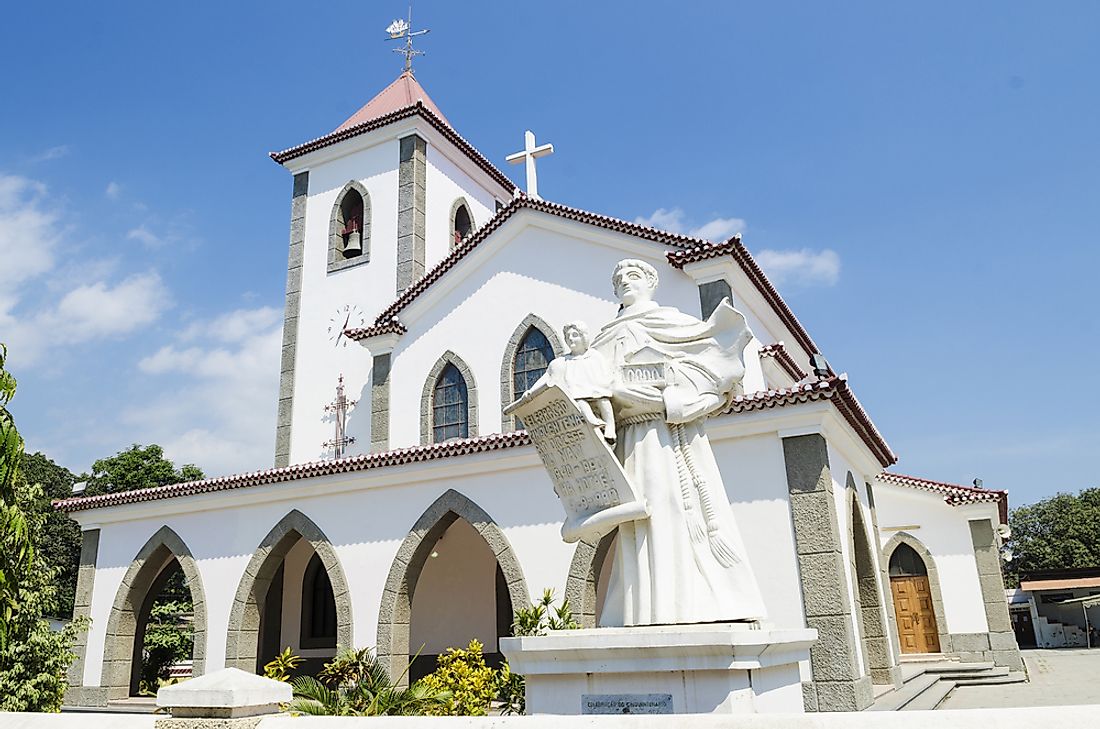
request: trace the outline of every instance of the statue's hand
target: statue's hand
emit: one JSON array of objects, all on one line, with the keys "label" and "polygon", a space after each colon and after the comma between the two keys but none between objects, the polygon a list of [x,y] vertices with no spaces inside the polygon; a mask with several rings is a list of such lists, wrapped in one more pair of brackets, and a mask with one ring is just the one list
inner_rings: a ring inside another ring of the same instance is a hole
[{"label": "statue's hand", "polygon": [[648,405],[659,404],[663,405],[663,397],[661,391],[655,387],[647,385],[627,385],[623,384],[616,387],[613,394],[615,398],[626,404],[630,404],[648,406]]}]

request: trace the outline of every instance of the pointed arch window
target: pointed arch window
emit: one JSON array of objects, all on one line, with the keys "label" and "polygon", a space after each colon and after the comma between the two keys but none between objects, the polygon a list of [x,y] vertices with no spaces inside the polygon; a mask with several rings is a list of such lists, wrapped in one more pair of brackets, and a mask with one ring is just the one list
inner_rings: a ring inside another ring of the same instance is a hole
[{"label": "pointed arch window", "polygon": [[517,398],[528,390],[542,375],[555,356],[554,349],[546,336],[539,328],[532,326],[528,330],[516,351],[513,372],[513,390]]},{"label": "pointed arch window", "polygon": [[920,576],[927,576],[927,568],[923,560],[918,553],[907,544],[902,543],[894,550],[889,563],[889,573],[891,577]]},{"label": "pointed arch window", "polygon": [[432,442],[438,443],[454,438],[464,438],[469,436],[469,398],[467,384],[459,369],[452,363],[447,363],[434,384],[432,402]]},{"label": "pointed arch window", "polygon": [[305,570],[303,581],[300,642],[302,648],[332,648],[336,647],[337,629],[337,620],[335,600],[331,582],[323,562],[318,554],[314,553]]},{"label": "pointed arch window", "polygon": [[475,225],[469,205],[464,198],[460,198],[453,203],[451,214],[451,250],[455,248],[470,237],[475,232]]},{"label": "pointed arch window", "polygon": [[328,271],[333,271],[367,262],[369,258],[370,228],[370,201],[368,192],[362,184],[352,181],[347,184],[337,197],[330,220],[330,235]]}]

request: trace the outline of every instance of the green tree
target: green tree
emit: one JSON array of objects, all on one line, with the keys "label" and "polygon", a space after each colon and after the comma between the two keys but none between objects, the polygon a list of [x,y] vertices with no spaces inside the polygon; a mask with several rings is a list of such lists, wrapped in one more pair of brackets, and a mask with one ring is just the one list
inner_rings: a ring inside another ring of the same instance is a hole
[{"label": "green tree", "polygon": [[24,450],[23,441],[7,408],[16,391],[16,379],[4,368],[7,352],[6,346],[0,343],[0,650],[6,648],[14,619],[19,608],[21,597],[21,582],[32,569],[34,562],[34,551],[27,518],[17,498],[16,478]]},{"label": "green tree", "polygon": [[[73,609],[81,546],[80,526],[65,513],[52,508],[47,511],[42,531],[35,547],[42,555],[45,563],[57,572],[57,617],[69,618],[73,613]],[[51,500],[70,497],[76,478],[68,469],[57,464],[41,452],[32,454],[25,454],[19,472],[18,480],[23,486],[35,484],[41,487],[46,498]]]},{"label": "green tree", "polygon": [[[71,650],[78,634],[87,629],[88,619],[82,616],[59,631],[54,631],[45,616],[57,615],[57,588],[55,584],[55,570],[47,564],[42,553],[38,552],[31,567],[19,580],[18,607],[8,625],[8,643],[0,653],[0,711],[59,711],[65,691],[68,668],[76,657]],[[23,485],[17,491],[18,504],[26,516],[28,533],[33,542],[40,542],[47,515],[52,509],[51,503],[38,485]]]},{"label": "green tree", "polygon": [[46,563],[42,553],[34,549],[34,544],[41,541],[47,515],[53,507],[41,487],[27,483],[17,475],[23,454],[23,442],[6,407],[15,393],[16,381],[4,368],[7,349],[0,343],[0,711],[59,711],[66,686],[66,673],[75,656],[72,646],[79,631],[86,629],[86,620],[76,621],[60,631],[54,631],[44,616],[57,613],[56,572]]},{"label": "green tree", "polygon": [[1005,567],[1006,587],[1017,587],[1021,575],[1037,570],[1100,566],[1100,487],[1081,490],[1077,495],[1061,493],[1033,504],[1019,507],[1013,510],[1010,516],[1011,537],[1007,544],[1013,553],[1013,559]]},{"label": "green tree", "polygon": [[89,496],[148,488],[202,479],[205,475],[195,464],[187,464],[177,470],[172,462],[164,457],[163,449],[157,444],[142,446],[135,444],[111,457],[94,461],[91,474],[82,474],[81,478],[86,481],[84,494]]}]

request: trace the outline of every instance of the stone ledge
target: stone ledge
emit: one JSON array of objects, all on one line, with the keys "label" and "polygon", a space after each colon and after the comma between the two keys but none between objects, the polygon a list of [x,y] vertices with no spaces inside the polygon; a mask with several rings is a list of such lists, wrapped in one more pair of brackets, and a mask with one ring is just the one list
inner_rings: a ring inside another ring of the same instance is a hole
[{"label": "stone ledge", "polygon": [[556,632],[550,635],[501,639],[500,646],[514,672],[527,675],[560,673],[573,670],[585,672],[598,665],[600,671],[624,673],[662,671],[756,669],[808,659],[809,648],[817,639],[817,631],[812,629],[755,629],[748,623],[715,624],[583,629]]}]

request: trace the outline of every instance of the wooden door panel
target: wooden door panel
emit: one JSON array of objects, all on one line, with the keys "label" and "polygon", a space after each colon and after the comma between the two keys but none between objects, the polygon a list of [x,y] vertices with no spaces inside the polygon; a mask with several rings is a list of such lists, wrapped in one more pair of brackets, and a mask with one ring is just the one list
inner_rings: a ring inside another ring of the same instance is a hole
[{"label": "wooden door panel", "polygon": [[920,653],[939,652],[938,630],[927,576],[891,577],[891,588],[895,609],[902,653]]}]

